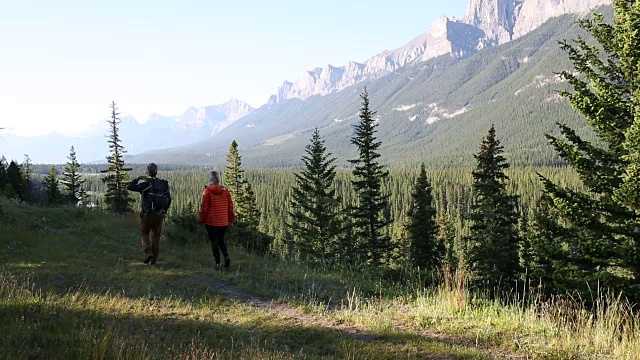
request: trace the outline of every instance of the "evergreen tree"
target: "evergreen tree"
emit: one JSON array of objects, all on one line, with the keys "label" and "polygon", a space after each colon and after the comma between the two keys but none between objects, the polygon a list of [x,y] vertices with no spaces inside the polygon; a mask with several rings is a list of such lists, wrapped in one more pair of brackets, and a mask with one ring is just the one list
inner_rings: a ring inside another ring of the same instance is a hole
[{"label": "evergreen tree", "polygon": [[50,205],[60,205],[63,201],[63,197],[59,187],[59,181],[58,177],[57,172],[54,166],[51,166],[49,174],[45,178],[44,183],[47,199],[47,203]]},{"label": "evergreen tree", "polygon": [[225,166],[225,170],[223,176],[223,185],[228,188],[234,201],[238,201],[238,197],[241,193],[245,178],[244,177],[244,169],[242,168],[241,157],[238,150],[238,146],[237,141],[233,140],[228,151],[226,158],[228,165]]},{"label": "evergreen tree", "polygon": [[492,291],[500,287],[512,285],[512,281],[516,280],[520,272],[519,257],[519,251],[520,241],[517,228],[518,218],[515,209],[517,197],[506,194],[506,183],[509,179],[504,172],[509,166],[502,154],[503,148],[496,136],[493,124],[487,135],[483,140],[478,154],[474,156],[477,162],[476,170],[472,172],[474,197],[469,217],[472,223],[470,227],[471,235],[467,238],[468,246],[465,258],[475,280],[486,285]]},{"label": "evergreen tree", "polygon": [[25,178],[30,180],[32,175],[32,163],[30,158],[28,154],[24,154],[24,157],[23,162],[21,165],[22,171]]},{"label": "evergreen tree", "polygon": [[74,148],[72,145],[68,159],[64,171],[62,183],[65,189],[65,194],[66,200],[75,204],[78,202],[84,204],[86,200],[86,192],[82,187],[85,181],[82,177],[79,172],[80,165],[77,160],[76,153]]},{"label": "evergreen tree", "polygon": [[121,142],[118,126],[120,122],[115,102],[110,103],[111,113],[111,119],[108,120],[109,126],[108,145],[109,143],[110,154],[107,158],[108,168],[100,172],[107,174],[101,179],[107,186],[104,200],[107,208],[118,213],[125,213],[131,211],[131,205],[133,201],[127,189],[127,184],[129,176],[128,172],[132,170],[131,168],[126,168],[123,156],[127,152]]},{"label": "evergreen tree", "polygon": [[613,0],[614,23],[606,23],[602,14],[593,14],[591,18],[579,20],[579,25],[594,37],[599,45],[591,46],[582,37],[570,43],[565,41],[560,44],[573,63],[575,69],[560,74],[573,87],[573,92],[566,91],[560,92],[585,119],[599,140],[597,145],[588,142],[567,126],[559,124],[563,137],[547,136],[559,155],[575,169],[587,190],[585,193],[562,187],[543,177],[546,195],[559,220],[545,219],[545,231],[551,232],[560,245],[563,267],[554,268],[554,284],[576,285],[586,293],[590,287],[603,286],[618,289],[626,289],[631,298],[640,299],[640,75],[638,71],[640,58],[640,1]]},{"label": "evergreen tree", "polygon": [[443,244],[437,241],[436,235],[438,230],[435,217],[436,213],[433,203],[433,199],[431,186],[427,178],[424,162],[420,168],[420,172],[417,179],[411,196],[412,200],[409,211],[409,220],[407,224],[407,229],[410,246],[411,257],[413,264],[421,268],[428,268],[435,269],[439,267],[445,251]]},{"label": "evergreen tree", "polygon": [[316,128],[311,139],[311,143],[305,147],[306,154],[302,158],[305,168],[299,173],[295,174],[296,180],[296,185],[292,190],[290,213],[291,221],[288,225],[294,236],[297,246],[297,250],[302,254],[325,265],[332,259],[339,250],[338,239],[340,228],[338,215],[340,203],[336,196],[336,192],[333,184],[336,174],[334,162],[336,158],[331,158],[331,153],[326,153],[325,141],[321,139],[318,129]]},{"label": "evergreen tree", "polygon": [[241,192],[238,198],[238,202],[240,207],[237,212],[243,216],[238,219],[237,230],[238,236],[243,243],[246,250],[260,254],[265,254],[268,250],[269,246],[273,239],[265,234],[259,231],[259,225],[261,214],[257,206],[255,194],[252,189],[251,184],[244,180],[241,188]]},{"label": "evergreen tree", "polygon": [[32,163],[30,158],[28,154],[24,154],[24,159],[22,165],[21,163],[21,168],[24,179],[25,195],[25,201],[32,201],[32,192],[33,188],[32,181]]},{"label": "evergreen tree", "polygon": [[24,176],[22,172],[22,168],[14,161],[12,160],[7,168],[7,181],[8,185],[5,191],[8,198],[17,198],[23,201],[26,201],[26,188],[24,180]]},{"label": "evergreen tree", "polygon": [[356,210],[353,207],[345,206],[340,227],[342,230],[338,240],[339,248],[342,250],[337,254],[336,263],[348,265],[359,265],[363,263],[365,258],[357,241],[355,240],[356,236],[355,219],[354,214]]},{"label": "evergreen tree", "polygon": [[[7,192],[8,185],[7,172],[7,167],[8,165],[4,156],[0,156],[0,196],[5,196]],[[3,210],[2,205],[0,202],[0,215],[3,215]]]},{"label": "evergreen tree", "polygon": [[78,201],[78,206],[83,207],[87,207],[90,203],[89,196],[88,192],[83,188],[85,187],[81,187],[78,191],[77,197]]},{"label": "evergreen tree", "polygon": [[411,241],[410,241],[407,227],[409,223],[409,219],[406,215],[403,222],[398,227],[392,236],[392,257],[390,263],[397,268],[405,268],[413,266],[411,247]]},{"label": "evergreen tree", "polygon": [[7,189],[9,185],[7,175],[7,170],[8,164],[5,157],[3,156],[1,157],[0,158],[0,196],[5,195],[6,195]]},{"label": "evergreen tree", "polygon": [[358,147],[359,158],[348,161],[354,165],[352,185],[357,195],[357,201],[352,214],[354,218],[354,231],[362,251],[366,256],[367,263],[374,266],[380,265],[384,260],[385,255],[389,254],[392,247],[390,237],[383,232],[383,228],[388,225],[391,221],[383,216],[383,212],[388,208],[389,194],[382,194],[382,182],[390,175],[377,161],[380,156],[377,151],[381,144],[375,137],[378,122],[372,117],[376,114],[369,109],[369,98],[366,88],[362,95],[362,105],[359,116],[361,121],[354,126],[355,133],[350,142]]},{"label": "evergreen tree", "polygon": [[[565,230],[557,224],[556,220],[558,213],[556,209],[550,206],[551,199],[547,196],[542,196],[538,202],[533,214],[532,221],[525,236],[530,248],[527,270],[530,286],[542,286],[547,295],[553,291],[566,292],[578,289],[582,286],[581,281],[575,282],[567,282],[567,275],[578,270],[567,261],[571,258],[569,248],[565,248],[557,235]],[[560,270],[556,275],[556,268]]]},{"label": "evergreen tree", "polygon": [[259,223],[260,217],[260,212],[256,204],[256,198],[251,185],[247,180],[244,180],[241,187],[241,192],[239,196],[239,207],[238,212],[243,214],[243,218],[239,221],[248,225],[253,229],[258,230]]},{"label": "evergreen tree", "polygon": [[445,212],[441,211],[440,215],[437,220],[437,226],[438,232],[436,238],[438,243],[445,247],[445,252],[444,261],[452,268],[457,268],[459,260],[455,242],[455,229],[451,220],[447,216]]},{"label": "evergreen tree", "polygon": [[529,223],[528,214],[520,214],[519,232],[521,241],[520,242],[519,256],[521,268],[525,272],[523,274],[525,283],[528,284],[529,280],[530,272],[532,267],[533,259],[535,255],[531,246],[531,236],[529,235],[532,229]]}]

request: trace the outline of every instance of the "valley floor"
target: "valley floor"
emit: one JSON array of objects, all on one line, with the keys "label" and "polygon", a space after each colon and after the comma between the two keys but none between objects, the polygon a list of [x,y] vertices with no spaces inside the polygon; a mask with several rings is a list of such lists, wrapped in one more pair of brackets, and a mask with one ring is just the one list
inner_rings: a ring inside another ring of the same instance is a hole
[{"label": "valley floor", "polygon": [[637,327],[613,340],[603,331],[578,336],[553,323],[539,319],[530,310],[502,307],[471,298],[452,287],[429,290],[410,283],[383,284],[366,273],[324,272],[299,265],[247,254],[231,247],[232,265],[230,271],[214,272],[208,244],[204,240],[185,245],[172,243],[163,238],[160,261],[155,267],[142,264],[143,253],[139,242],[137,217],[118,217],[98,211],[38,208],[2,201],[3,212],[0,221],[0,359],[147,359],[166,358],[189,359],[458,359],[529,358],[632,358],[640,354]]}]

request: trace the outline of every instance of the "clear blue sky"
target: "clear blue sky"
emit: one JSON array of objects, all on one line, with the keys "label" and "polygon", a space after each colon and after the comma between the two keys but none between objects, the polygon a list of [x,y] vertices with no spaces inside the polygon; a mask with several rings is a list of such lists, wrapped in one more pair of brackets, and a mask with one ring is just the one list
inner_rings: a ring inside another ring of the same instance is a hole
[{"label": "clear blue sky", "polygon": [[340,66],[351,60],[361,61],[384,50],[398,47],[429,29],[433,20],[443,15],[460,17],[464,15],[468,0],[376,1],[353,0],[331,1],[238,0],[234,1],[168,1],[112,0],[58,1],[0,0],[0,126],[8,127],[7,133],[33,135],[56,131],[67,133],[85,131],[108,116],[108,104],[114,99],[124,115],[131,114],[143,121],[153,111],[165,115],[178,115],[188,106],[201,106],[222,103],[233,97],[246,101],[253,106],[261,106],[284,80],[295,81],[303,71],[328,64]]}]

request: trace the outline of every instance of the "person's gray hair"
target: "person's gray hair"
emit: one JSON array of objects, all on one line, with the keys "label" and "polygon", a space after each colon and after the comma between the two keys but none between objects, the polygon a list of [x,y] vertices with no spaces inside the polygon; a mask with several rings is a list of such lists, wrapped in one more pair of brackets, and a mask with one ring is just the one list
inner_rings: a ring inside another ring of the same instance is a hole
[{"label": "person's gray hair", "polygon": [[210,174],[210,178],[209,180],[210,184],[220,185],[220,177],[218,172],[216,171],[211,171]]},{"label": "person's gray hair", "polygon": [[157,164],[153,163],[148,164],[148,165],[146,170],[149,176],[154,177],[156,176],[158,171],[158,167]]}]

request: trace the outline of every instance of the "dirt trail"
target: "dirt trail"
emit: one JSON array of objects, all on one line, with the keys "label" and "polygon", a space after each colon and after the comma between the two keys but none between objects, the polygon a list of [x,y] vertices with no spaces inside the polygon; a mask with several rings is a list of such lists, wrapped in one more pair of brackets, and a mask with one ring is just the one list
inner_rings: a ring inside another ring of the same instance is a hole
[{"label": "dirt trail", "polygon": [[[303,313],[298,309],[288,304],[276,302],[274,300],[248,294],[237,288],[219,279],[202,276],[193,279],[198,283],[205,284],[214,290],[222,293],[229,297],[263,310],[270,311],[282,316],[292,319],[303,325],[314,325],[338,331],[345,335],[361,341],[387,341],[378,335],[365,332],[355,326],[341,323],[318,316]],[[477,344],[473,343],[468,340],[450,335],[433,333],[425,330],[418,331],[401,326],[396,326],[396,330],[400,333],[413,334],[453,345],[471,348],[478,348]],[[485,348],[486,354],[496,358],[527,358],[514,354],[507,354],[491,351],[496,349]],[[452,357],[440,354],[423,354],[425,359],[452,359]]]},{"label": "dirt trail", "polygon": [[227,296],[258,308],[276,313],[281,316],[287,317],[295,320],[304,325],[315,325],[331,329],[337,330],[359,340],[368,341],[378,340],[378,336],[362,332],[356,327],[338,323],[321,317],[303,313],[297,309],[290,305],[273,301],[273,300],[247,294],[239,289],[218,279],[203,276],[197,279],[199,282],[207,284],[212,289],[223,293]]},{"label": "dirt trail", "polygon": [[[224,293],[227,297],[235,299],[260,309],[272,312],[294,320],[303,325],[313,325],[338,331],[345,335],[361,341],[386,341],[381,336],[365,332],[355,326],[337,322],[323,317],[303,313],[298,309],[288,304],[276,302],[274,300],[248,294],[222,280],[204,276],[196,276],[191,279],[196,283],[205,284],[213,290]],[[398,333],[413,334],[453,345],[471,348],[479,348],[476,344],[462,338],[445,334],[432,333],[426,330],[418,330],[395,324],[395,328]],[[485,353],[496,358],[523,359],[528,357],[518,354],[508,354],[488,348],[484,348]],[[86,242],[86,239],[70,232],[46,226],[40,227],[35,227],[64,236],[71,237]],[[442,354],[422,354],[423,359],[444,360],[453,358]]]}]

